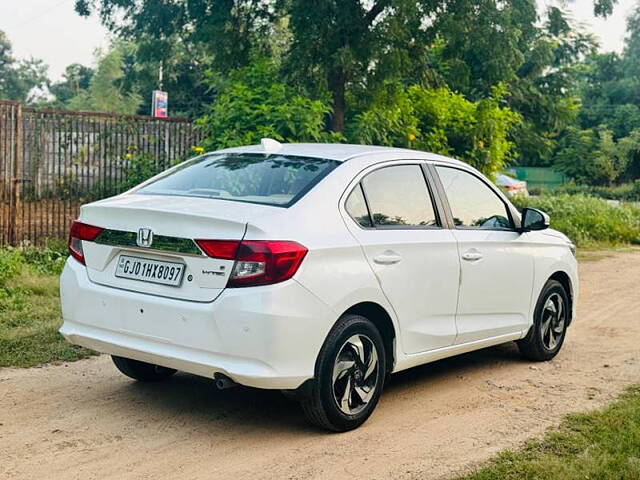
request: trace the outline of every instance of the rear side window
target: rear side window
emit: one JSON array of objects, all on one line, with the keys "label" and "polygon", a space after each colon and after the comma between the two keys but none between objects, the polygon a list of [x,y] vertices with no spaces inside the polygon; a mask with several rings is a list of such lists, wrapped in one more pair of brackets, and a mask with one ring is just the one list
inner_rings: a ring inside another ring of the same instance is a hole
[{"label": "rear side window", "polygon": [[350,216],[359,224],[364,227],[370,228],[372,225],[365,199],[363,193],[361,185],[359,183],[349,196],[346,202],[345,207]]},{"label": "rear side window", "polygon": [[438,226],[436,215],[422,170],[419,165],[399,165],[397,166],[385,167],[368,174],[361,182],[365,194],[375,227],[423,227]]},{"label": "rear side window", "polygon": [[465,171],[449,167],[435,166],[445,191],[451,210],[455,226],[459,228],[468,228],[501,230],[513,228],[506,205],[491,188],[476,176]]},{"label": "rear side window", "polygon": [[191,160],[147,185],[139,189],[134,193],[154,195],[168,195],[210,198],[288,207],[294,203],[337,166],[339,162],[332,160],[292,156],[257,154],[213,154]]}]

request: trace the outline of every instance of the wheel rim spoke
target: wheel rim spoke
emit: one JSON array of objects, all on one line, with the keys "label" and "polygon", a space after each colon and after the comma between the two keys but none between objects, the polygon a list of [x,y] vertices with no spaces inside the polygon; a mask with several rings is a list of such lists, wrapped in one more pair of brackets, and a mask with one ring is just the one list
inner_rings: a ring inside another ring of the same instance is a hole
[{"label": "wheel rim spoke", "polygon": [[365,387],[357,386],[353,388],[355,389],[354,390],[359,397],[362,402],[366,404],[371,398],[373,396],[374,388],[372,388],[366,389]]},{"label": "wheel rim spoke", "polygon": [[352,390],[352,381],[349,375],[345,389],[340,402],[340,406],[342,410],[346,413],[351,413],[350,402],[350,398]]},{"label": "wheel rim spoke", "polygon": [[370,357],[367,365],[367,369],[364,375],[364,381],[368,380],[371,375],[375,370],[377,366],[378,362],[377,352],[374,348],[370,353]]},{"label": "wheel rim spoke", "polygon": [[356,357],[361,363],[363,366],[365,363],[365,357],[364,346],[362,340],[360,336],[353,336],[348,342],[355,353]]},{"label": "wheel rim spoke", "polygon": [[354,415],[364,410],[373,397],[378,387],[378,383],[380,378],[378,353],[374,343],[366,335],[358,334],[347,339],[338,352],[334,363],[332,383],[335,402],[339,409],[345,414]]}]

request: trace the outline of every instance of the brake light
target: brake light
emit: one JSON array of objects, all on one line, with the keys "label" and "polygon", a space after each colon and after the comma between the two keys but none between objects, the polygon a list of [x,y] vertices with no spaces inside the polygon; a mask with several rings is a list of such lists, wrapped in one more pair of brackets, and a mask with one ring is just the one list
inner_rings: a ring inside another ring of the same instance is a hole
[{"label": "brake light", "polygon": [[273,284],[287,280],[295,274],[303,260],[308,250],[297,242],[289,241],[269,241],[247,240],[243,241],[223,240],[194,240],[209,257],[231,260],[236,260],[226,287],[244,287]]},{"label": "brake light", "polygon": [[103,228],[90,225],[75,221],[74,221],[71,227],[69,237],[68,246],[70,255],[82,264],[85,264],[85,260],[82,245],[82,241],[94,241],[97,236],[103,231]]},{"label": "brake light", "polygon": [[238,249],[235,264],[227,286],[232,287],[241,287],[272,284],[284,281],[292,277],[298,269],[308,250],[303,246],[293,241],[242,241]]},{"label": "brake light", "polygon": [[196,239],[195,241],[207,256],[214,258],[233,260],[235,259],[238,248],[241,242],[238,240],[200,240]]}]

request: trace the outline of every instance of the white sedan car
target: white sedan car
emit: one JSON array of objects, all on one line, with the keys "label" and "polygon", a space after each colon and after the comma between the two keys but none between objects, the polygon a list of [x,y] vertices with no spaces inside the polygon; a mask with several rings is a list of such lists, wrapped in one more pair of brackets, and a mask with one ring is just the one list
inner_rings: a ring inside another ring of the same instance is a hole
[{"label": "white sedan car", "polygon": [[266,139],[260,145],[222,150],[189,160],[116,197],[85,205],[70,231],[70,255],[61,277],[62,333],[69,341],[112,355],[115,365],[127,376],[144,381],[163,380],[179,370],[214,379],[220,389],[240,384],[295,393],[310,421],[336,432],[359,427],[374,410],[388,375],[420,364],[515,340],[524,356],[535,361],[551,360],[559,351],[575,312],[578,284],[574,247],[566,236],[549,228],[546,214],[526,208],[522,216],[489,180],[465,163],[433,154],[409,150],[354,145],[282,144]]}]

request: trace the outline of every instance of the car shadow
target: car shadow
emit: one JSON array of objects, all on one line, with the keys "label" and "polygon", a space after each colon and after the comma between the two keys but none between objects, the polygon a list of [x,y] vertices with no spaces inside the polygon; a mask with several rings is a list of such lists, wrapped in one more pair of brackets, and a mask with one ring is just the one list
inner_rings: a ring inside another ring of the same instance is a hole
[{"label": "car shadow", "polygon": [[[157,418],[180,417],[181,425],[196,428],[201,431],[237,428],[239,433],[249,428],[254,431],[297,433],[301,435],[323,434],[323,431],[307,424],[301,409],[297,402],[284,396],[280,391],[258,389],[240,386],[222,390],[216,388],[213,380],[185,373],[179,373],[165,381],[156,383],[130,382],[121,382],[113,393],[123,400],[123,408],[135,412],[137,404]],[[470,376],[476,371],[495,367],[501,364],[524,363],[514,344],[505,344],[445,359],[394,374],[385,388],[385,392],[396,394],[418,388],[422,388],[451,376],[461,375]]]},{"label": "car shadow", "polygon": [[476,372],[487,369],[515,363],[528,363],[520,354],[515,342],[508,343],[486,348],[425,364],[399,372],[391,376],[389,381],[385,387],[385,391],[399,391],[417,386],[424,386],[424,382],[436,382],[454,376],[472,376]]}]

